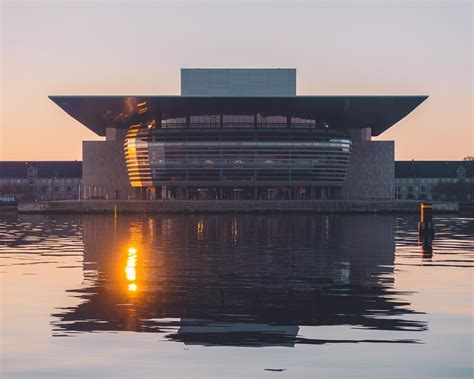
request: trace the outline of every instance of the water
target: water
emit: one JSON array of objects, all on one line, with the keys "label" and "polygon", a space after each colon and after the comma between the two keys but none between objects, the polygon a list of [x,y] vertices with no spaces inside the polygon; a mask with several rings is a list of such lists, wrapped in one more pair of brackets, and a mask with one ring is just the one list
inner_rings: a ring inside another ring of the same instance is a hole
[{"label": "water", "polygon": [[417,219],[413,216],[369,215],[272,215],[120,216],[115,222],[113,216],[45,215],[19,215],[0,212],[1,344],[1,373],[4,378],[24,377],[67,378],[177,377],[286,377],[290,378],[339,377],[473,377],[473,310],[474,218],[455,216],[436,216],[437,235],[431,252],[418,245],[416,229]]}]

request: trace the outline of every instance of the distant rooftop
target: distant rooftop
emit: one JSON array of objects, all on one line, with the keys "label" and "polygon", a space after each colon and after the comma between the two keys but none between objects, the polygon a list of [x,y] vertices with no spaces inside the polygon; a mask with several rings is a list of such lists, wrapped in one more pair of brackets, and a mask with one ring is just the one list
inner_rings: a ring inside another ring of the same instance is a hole
[{"label": "distant rooftop", "polygon": [[465,172],[465,178],[474,178],[474,161],[395,161],[395,178],[457,178],[457,169],[464,166]]},{"label": "distant rooftop", "polygon": [[38,178],[82,178],[82,161],[0,161],[0,178],[17,179],[23,179],[27,177],[27,169],[31,166],[37,170]]},{"label": "distant rooftop", "polygon": [[222,97],[229,96],[240,97],[263,96],[296,96],[296,68],[240,68],[236,69],[224,68],[181,68],[181,96],[217,96]]}]

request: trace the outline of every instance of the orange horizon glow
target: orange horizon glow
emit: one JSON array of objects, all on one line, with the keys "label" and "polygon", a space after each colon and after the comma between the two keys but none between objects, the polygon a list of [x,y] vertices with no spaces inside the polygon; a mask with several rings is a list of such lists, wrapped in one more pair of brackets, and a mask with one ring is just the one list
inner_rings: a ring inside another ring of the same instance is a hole
[{"label": "orange horizon glow", "polygon": [[[122,95],[133,94],[150,95],[179,95],[180,67],[297,67],[297,95],[429,95],[428,99],[407,116],[374,140],[395,140],[396,160],[458,160],[474,154],[473,97],[473,2],[374,2],[256,3],[173,3],[149,2],[138,8],[131,2],[118,5],[106,2],[57,2],[45,0],[40,2],[5,2],[2,6],[2,106],[0,130],[0,160],[82,160],[82,140],[104,140],[72,118],[49,99],[49,95]],[[245,31],[238,27],[241,19],[246,19]]]}]

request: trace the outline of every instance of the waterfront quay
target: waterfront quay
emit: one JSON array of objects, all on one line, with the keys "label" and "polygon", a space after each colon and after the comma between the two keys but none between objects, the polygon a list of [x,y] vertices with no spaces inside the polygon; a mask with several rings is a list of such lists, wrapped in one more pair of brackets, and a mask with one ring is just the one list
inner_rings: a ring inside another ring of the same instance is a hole
[{"label": "waterfront quay", "polygon": [[[165,200],[157,201],[135,200],[64,200],[62,201],[43,201],[21,202],[18,206],[19,213],[82,213],[86,214],[107,213],[178,213],[182,214],[191,213],[278,213],[282,212],[309,213],[419,213],[420,201],[374,200],[317,200],[297,201],[285,200],[281,201],[247,200],[234,201],[230,200]],[[446,213],[459,211],[459,206],[457,202],[433,202],[433,211]]]}]

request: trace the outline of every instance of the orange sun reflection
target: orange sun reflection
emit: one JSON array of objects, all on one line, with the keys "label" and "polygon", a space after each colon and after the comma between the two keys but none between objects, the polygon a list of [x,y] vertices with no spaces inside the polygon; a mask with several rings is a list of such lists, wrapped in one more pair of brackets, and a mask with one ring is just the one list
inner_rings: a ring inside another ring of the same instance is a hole
[{"label": "orange sun reflection", "polygon": [[128,251],[128,255],[126,267],[125,266],[126,279],[130,282],[132,282],[128,284],[128,291],[135,292],[137,291],[137,286],[135,282],[137,277],[136,272],[137,253],[137,249],[134,247],[129,247]]}]

